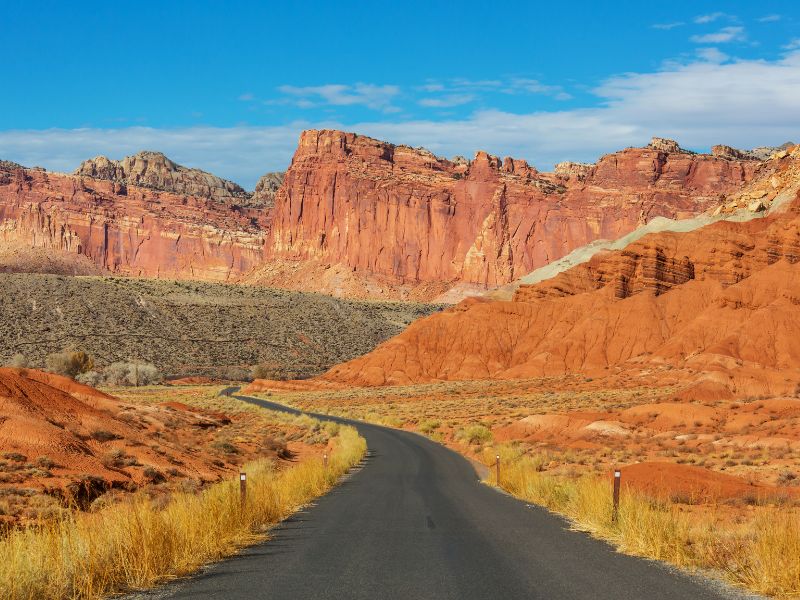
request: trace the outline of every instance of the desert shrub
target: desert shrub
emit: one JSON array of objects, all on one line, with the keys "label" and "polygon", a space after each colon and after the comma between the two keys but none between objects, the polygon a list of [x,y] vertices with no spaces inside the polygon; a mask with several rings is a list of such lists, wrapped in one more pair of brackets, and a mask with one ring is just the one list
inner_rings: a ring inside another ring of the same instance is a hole
[{"label": "desert shrub", "polygon": [[51,469],[55,466],[55,462],[47,456],[41,456],[36,459],[36,465],[44,469]]},{"label": "desert shrub", "polygon": [[475,425],[470,425],[458,431],[455,438],[470,445],[475,445],[490,442],[493,438],[491,431],[483,425],[477,424]]},{"label": "desert shrub", "polygon": [[430,434],[441,426],[441,422],[437,420],[423,420],[419,422],[418,429],[421,433],[426,434]]},{"label": "desert shrub", "polygon": [[127,454],[122,448],[116,448],[101,456],[101,463],[108,468],[121,468],[131,466],[135,466],[139,463],[136,458]]},{"label": "desert shrub", "polygon": [[295,370],[288,369],[283,366],[273,363],[261,363],[252,367],[250,373],[250,379],[284,380],[297,379],[302,377],[302,372]]},{"label": "desert shrub", "polygon": [[103,380],[106,385],[119,386],[136,386],[149,385],[160,383],[163,379],[163,377],[157,368],[152,364],[133,361],[125,361],[112,363],[103,370]]},{"label": "desert shrub", "polygon": [[91,437],[96,440],[101,442],[105,442],[114,440],[119,438],[119,436],[111,432],[104,430],[96,430],[91,432]]},{"label": "desert shrub", "polygon": [[104,381],[103,375],[96,371],[93,370],[78,374],[75,378],[78,382],[91,387],[96,387],[102,384]]},{"label": "desert shrub", "polygon": [[222,439],[224,440],[217,440],[211,443],[211,447],[220,451],[226,454],[239,454],[239,449],[233,443],[228,440]]},{"label": "desert shrub", "polygon": [[92,370],[94,366],[94,362],[91,356],[84,352],[80,351],[65,351],[48,355],[46,359],[46,370],[58,374],[74,378],[78,375]]},{"label": "desert shrub", "polygon": [[7,365],[8,366],[14,368],[27,368],[31,365],[28,360],[24,355],[20,353],[16,353],[10,360]]},{"label": "desert shrub", "polygon": [[273,379],[275,372],[275,368],[265,364],[257,364],[252,367],[250,373],[250,378],[254,380],[259,379]]},{"label": "desert shrub", "polygon": [[166,479],[162,473],[152,466],[148,466],[143,469],[143,475],[149,480],[153,483],[158,483],[163,481]]}]

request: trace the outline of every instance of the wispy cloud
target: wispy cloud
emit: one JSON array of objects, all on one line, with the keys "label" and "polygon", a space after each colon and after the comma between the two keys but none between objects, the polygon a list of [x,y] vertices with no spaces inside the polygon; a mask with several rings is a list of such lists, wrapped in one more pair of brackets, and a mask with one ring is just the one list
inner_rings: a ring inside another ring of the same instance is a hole
[{"label": "wispy cloud", "polygon": [[679,27],[684,26],[686,23],[682,21],[677,21],[679,22],[661,23],[655,24],[650,27],[660,30],[670,30]]},{"label": "wispy cloud", "polygon": [[475,96],[471,94],[449,94],[444,96],[423,98],[418,101],[418,105],[437,108],[452,107],[467,104],[471,102],[475,99]]},{"label": "wispy cloud", "polygon": [[453,106],[470,102],[483,95],[499,93],[508,95],[525,94],[545,95],[560,100],[568,100],[573,97],[564,90],[562,86],[546,84],[536,79],[526,78],[514,78],[474,80],[462,78],[455,78],[442,82],[429,82],[417,88],[430,93],[438,92],[443,95],[432,98],[425,98],[419,101],[421,105],[430,107]]},{"label": "wispy cloud", "polygon": [[392,101],[400,92],[400,87],[393,85],[379,85],[359,83],[353,85],[333,84],[299,87],[285,84],[277,89],[282,93],[295,98],[295,103],[302,108],[308,108],[321,104],[340,106],[362,105],[374,110],[386,112],[394,112],[399,109],[393,106]]},{"label": "wispy cloud", "polygon": [[758,19],[758,22],[767,23],[780,21],[782,18],[782,16],[778,14],[770,14],[762,17]]},{"label": "wispy cloud", "polygon": [[247,92],[249,93],[244,93],[239,96],[238,95],[238,100],[247,102],[252,101],[256,98],[255,97],[254,94]]},{"label": "wispy cloud", "polygon": [[792,51],[795,50],[800,49],[800,38],[794,38],[788,43],[787,44],[782,46],[783,49]]},{"label": "wispy cloud", "polygon": [[548,95],[560,100],[568,100],[573,97],[565,91],[562,86],[545,84],[535,79],[516,78],[511,80],[505,85],[501,91],[508,94],[527,93]]},{"label": "wispy cloud", "polygon": [[724,12],[714,12],[708,14],[696,16],[693,20],[694,23],[699,24],[705,24],[713,22],[727,16]]},{"label": "wispy cloud", "polygon": [[730,27],[725,27],[716,32],[691,36],[691,41],[697,43],[726,43],[736,41],[742,41],[746,39],[746,35],[743,27],[739,26],[728,26]]}]

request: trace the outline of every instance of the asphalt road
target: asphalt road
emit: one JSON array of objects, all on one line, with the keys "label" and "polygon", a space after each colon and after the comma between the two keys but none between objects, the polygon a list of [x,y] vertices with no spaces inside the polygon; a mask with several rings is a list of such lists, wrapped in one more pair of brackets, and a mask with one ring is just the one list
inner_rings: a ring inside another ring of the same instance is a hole
[{"label": "asphalt road", "polygon": [[[272,599],[452,599],[633,600],[705,600],[737,597],[736,593],[649,561],[619,554],[605,543],[569,530],[565,521],[537,507],[526,504],[481,484],[472,466],[456,453],[416,434],[354,422],[368,443],[369,453],[364,465],[318,502],[277,527],[270,540],[208,567],[204,572],[146,595],[159,598]],[[243,400],[280,411],[287,408],[262,400],[237,396]]]}]

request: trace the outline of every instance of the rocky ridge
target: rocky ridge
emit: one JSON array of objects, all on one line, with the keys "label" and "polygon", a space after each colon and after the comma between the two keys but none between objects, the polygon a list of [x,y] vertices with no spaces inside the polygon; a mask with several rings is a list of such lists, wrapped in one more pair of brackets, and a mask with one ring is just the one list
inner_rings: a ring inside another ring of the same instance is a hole
[{"label": "rocky ridge", "polygon": [[251,196],[237,184],[198,169],[188,168],[173,162],[162,153],[151,151],[143,151],[118,161],[101,156],[85,161],[74,171],[73,175],[113,181],[124,184],[187,195],[210,198],[216,201],[229,201],[235,199],[247,199]]},{"label": "rocky ridge", "polygon": [[[85,257],[97,266],[98,272],[140,277],[228,281],[253,268],[262,261],[264,240],[263,233],[268,226],[267,216],[263,212],[203,197],[181,195],[90,177],[80,177],[21,168],[9,171],[0,171],[0,244],[4,249],[26,247],[40,253],[45,252],[66,262]],[[16,270],[30,270],[19,264]]]}]

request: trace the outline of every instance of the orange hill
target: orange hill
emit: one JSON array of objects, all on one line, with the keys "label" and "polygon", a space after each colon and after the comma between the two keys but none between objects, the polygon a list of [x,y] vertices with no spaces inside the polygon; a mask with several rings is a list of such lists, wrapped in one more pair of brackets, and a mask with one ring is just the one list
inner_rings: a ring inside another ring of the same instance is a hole
[{"label": "orange hill", "polygon": [[0,487],[24,487],[60,495],[66,491],[88,502],[109,488],[132,489],[153,478],[148,468],[165,473],[179,464],[182,473],[204,481],[218,480],[226,472],[213,464],[209,457],[160,439],[161,447],[155,444],[154,431],[166,431],[166,423],[177,423],[189,430],[203,420],[213,427],[217,424],[211,419],[195,414],[184,417],[160,407],[152,407],[146,414],[133,410],[113,397],[60,376],[26,369],[0,368],[0,454],[3,466]]}]

